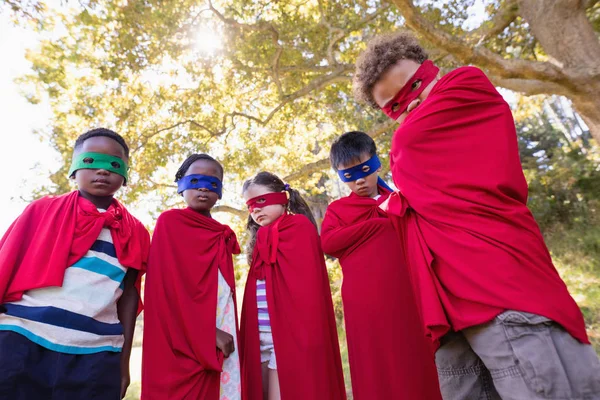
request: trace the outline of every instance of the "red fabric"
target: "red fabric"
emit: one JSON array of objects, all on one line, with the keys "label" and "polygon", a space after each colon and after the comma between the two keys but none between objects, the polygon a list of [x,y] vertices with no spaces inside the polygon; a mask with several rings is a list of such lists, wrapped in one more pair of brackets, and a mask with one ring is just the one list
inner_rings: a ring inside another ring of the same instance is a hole
[{"label": "red fabric", "polygon": [[343,273],[342,295],[353,395],[355,400],[388,399],[426,399],[430,400],[441,399],[432,345],[425,337],[408,274],[394,228],[384,212],[378,207],[389,195],[380,187],[381,197],[377,200],[358,196],[354,194],[330,203],[322,223],[321,239],[325,253],[339,258]]},{"label": "red fabric", "polygon": [[172,209],[161,214],[154,230],[145,289],[145,317],[142,370],[142,400],[173,400],[196,399],[217,400],[219,396],[223,354],[216,346],[216,313],[218,290],[218,270],[229,284],[235,303],[235,284],[232,254],[239,254],[240,250],[235,234],[229,227],[189,209]]},{"label": "red fabric", "polygon": [[[434,65],[430,60],[426,60],[393,98],[381,109],[385,114],[393,120],[397,120],[407,109],[410,103],[415,100],[436,77],[440,69]],[[413,88],[413,85],[419,81],[422,82],[418,88]]]},{"label": "red fabric", "polygon": [[62,286],[65,269],[83,257],[97,239],[103,227],[110,229],[118,260],[125,267],[137,269],[142,272],[138,275],[138,290],[142,275],[145,270],[149,246],[149,235],[142,223],[135,218],[115,199],[106,212],[100,213],[94,204],[79,195],[78,190],[61,196],[47,196],[31,203],[9,228],[0,242],[0,292],[2,303],[20,300],[25,291],[40,288],[55,286]]},{"label": "red fabric", "polygon": [[265,279],[268,309],[274,344],[282,400],[304,400],[308,399],[335,400],[346,399],[336,326],[327,272],[316,229],[304,215],[285,215],[270,225],[259,229],[255,250],[245,289],[241,325],[241,351],[243,391],[248,400],[262,400],[262,386],[256,290],[256,279]]},{"label": "red fabric", "polygon": [[409,258],[415,293],[420,293],[420,304],[428,334],[437,340],[451,328],[458,330],[487,322],[502,312],[509,309],[539,314],[555,321],[581,342],[588,343],[582,314],[553,265],[539,228],[527,206],[527,186],[520,163],[514,122],[509,107],[484,74],[475,67],[462,67],[446,75],[435,85],[427,99],[414,111],[410,113],[394,135],[391,148],[391,164],[394,181],[399,191],[390,197],[388,212],[405,218],[394,219]]},{"label": "red fabric", "polygon": [[251,212],[256,208],[265,207],[269,205],[276,205],[274,204],[282,205],[286,205],[288,202],[288,197],[287,192],[279,192],[275,193],[268,193],[249,199],[246,203],[250,212]]}]

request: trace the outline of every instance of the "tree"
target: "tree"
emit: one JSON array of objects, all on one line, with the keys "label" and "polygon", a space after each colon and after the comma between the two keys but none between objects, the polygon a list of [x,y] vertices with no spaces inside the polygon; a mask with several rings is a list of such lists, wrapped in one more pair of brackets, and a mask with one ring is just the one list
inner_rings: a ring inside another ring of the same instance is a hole
[{"label": "tree", "polygon": [[578,125],[577,119],[567,111],[561,99],[553,98],[545,101],[541,109],[532,112],[517,124],[521,162],[529,184],[529,196],[528,203],[543,231],[547,232],[557,225],[569,228],[579,224],[593,224],[598,216],[598,201],[600,197],[600,174],[599,161],[594,153],[598,150],[590,142],[589,133],[582,130]]},{"label": "tree", "polygon": [[36,0],[0,0],[0,13],[5,12],[9,14],[13,24],[17,25],[22,23],[31,27],[35,27],[38,29],[43,29],[44,14],[46,10],[46,5],[44,1]]},{"label": "tree", "polygon": [[503,0],[486,2],[490,18],[476,28],[466,31],[461,29],[457,23],[465,19],[460,17],[453,23],[444,23],[452,8],[457,9],[473,3],[473,1],[450,1],[445,11],[428,5],[417,7],[412,0],[393,0],[405,19],[408,26],[437,48],[442,49],[460,63],[476,65],[485,70],[496,85],[529,95],[536,94],[555,94],[568,97],[585,121],[596,140],[600,144],[600,43],[598,36],[600,25],[600,3],[596,0]]},{"label": "tree", "polygon": [[[366,130],[376,139],[381,154],[387,154],[394,124],[379,112],[354,103],[351,94],[351,77],[355,60],[367,40],[377,34],[402,28],[404,22],[420,33],[434,60],[446,68],[470,61],[485,68],[498,83],[515,89],[518,82],[529,94],[545,91],[568,94],[587,121],[594,121],[582,107],[584,96],[577,91],[586,90],[592,102],[598,94],[592,90],[598,82],[590,78],[588,90],[567,79],[577,68],[568,65],[561,70],[545,55],[544,49],[517,12],[524,13],[525,3],[486,1],[488,7],[499,6],[488,22],[470,32],[462,28],[468,16],[464,8],[475,1],[445,1],[443,6],[416,8],[412,2],[396,1],[396,5],[376,0],[288,0],[274,3],[266,0],[219,0],[203,4],[196,1],[163,2],[158,0],[104,1],[80,1],[76,8],[47,11],[44,28],[60,27],[65,33],[60,38],[45,41],[28,55],[33,71],[22,80],[31,102],[46,96],[54,109],[53,128],[44,134],[63,156],[66,166],[51,177],[53,186],[44,190],[63,192],[70,188],[65,174],[70,158],[70,147],[74,138],[90,126],[108,125],[126,136],[132,147],[133,184],[125,194],[129,202],[149,193],[163,209],[172,205],[177,198],[169,171],[191,152],[208,151],[223,161],[228,182],[238,194],[240,182],[261,169],[277,172],[293,185],[304,189],[319,214],[330,197],[335,195],[328,174],[327,154],[332,138],[347,130]],[[233,199],[221,210],[244,216],[240,201]],[[590,17],[584,23],[598,20],[596,2],[587,2]],[[217,50],[206,41],[221,39]],[[581,67],[581,75],[594,69]]]},{"label": "tree", "polygon": [[[131,143],[134,185],[126,191],[127,201],[135,201],[141,193],[154,193],[163,208],[169,206],[176,197],[166,171],[191,152],[207,151],[224,161],[228,181],[239,182],[261,169],[276,171],[294,186],[309,187],[306,195],[319,198],[325,189],[322,171],[328,169],[327,153],[332,137],[350,129],[363,129],[380,138],[384,153],[394,124],[379,113],[364,109],[351,100],[350,79],[354,61],[366,37],[393,28],[398,18],[390,5],[378,9],[363,3],[350,10],[342,2],[305,4],[301,2],[278,3],[246,1],[236,3],[199,5],[194,2],[131,1],[127,3],[90,1],[82,8],[55,11],[47,18],[66,31],[59,39],[45,41],[27,55],[32,64],[32,73],[22,79],[31,102],[46,97],[54,109],[53,129],[43,134],[63,156],[66,166],[50,177],[53,185],[43,191],[65,192],[70,188],[64,173],[68,167],[72,142],[77,135],[92,126],[107,125],[122,133]],[[219,33],[223,47],[215,53],[207,53],[199,40],[210,40],[210,36],[197,37],[197,33],[208,30]],[[241,216],[245,213],[230,207],[221,207]],[[336,24],[330,21],[335,14]]]}]

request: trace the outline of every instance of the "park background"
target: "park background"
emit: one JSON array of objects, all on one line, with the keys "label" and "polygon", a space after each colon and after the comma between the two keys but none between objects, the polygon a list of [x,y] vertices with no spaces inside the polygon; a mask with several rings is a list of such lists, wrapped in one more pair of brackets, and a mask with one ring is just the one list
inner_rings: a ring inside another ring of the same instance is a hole
[{"label": "park background", "polygon": [[[319,222],[329,202],[348,193],[330,169],[327,158],[332,139],[348,130],[365,130],[376,140],[384,166],[384,177],[391,183],[387,155],[395,124],[380,112],[355,102],[350,89],[355,60],[370,38],[381,33],[407,29],[417,35],[443,73],[463,64],[483,68],[511,106],[515,118],[523,167],[530,187],[529,205],[542,229],[558,270],[584,313],[589,336],[600,352],[600,223],[598,213],[600,197],[600,6],[599,0],[279,0],[183,0],[171,1],[149,0],[0,0],[0,138],[0,165],[3,186],[0,192],[0,235],[31,200],[49,193],[64,193],[74,188],[67,178],[73,140],[88,129],[101,126],[113,129],[125,136],[131,148],[131,184],[117,195],[151,229],[160,211],[184,205],[173,182],[175,170],[190,153],[207,152],[221,161],[225,168],[225,193],[213,217],[232,226],[243,243],[247,213],[240,195],[242,182],[262,169],[277,173],[307,198]],[[328,259],[348,391],[351,395],[340,293],[341,273],[338,262]],[[138,399],[143,315],[139,317],[132,363],[132,383],[127,399]],[[248,266],[242,255],[236,260],[237,290],[242,290]]]}]

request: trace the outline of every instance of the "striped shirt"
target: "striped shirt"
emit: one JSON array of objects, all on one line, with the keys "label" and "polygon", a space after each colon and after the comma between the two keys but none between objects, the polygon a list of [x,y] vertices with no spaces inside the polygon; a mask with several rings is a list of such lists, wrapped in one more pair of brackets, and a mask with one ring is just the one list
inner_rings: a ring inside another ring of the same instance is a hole
[{"label": "striped shirt", "polygon": [[257,280],[257,296],[258,318],[258,326],[260,332],[271,332],[271,329],[268,311],[266,291],[266,282],[263,280]]},{"label": "striped shirt", "polygon": [[123,282],[127,269],[118,262],[110,231],[104,228],[90,250],[78,261],[66,269],[62,287],[50,287],[26,291],[20,301],[3,304],[8,312],[0,315],[0,330],[11,331],[21,334],[33,342],[53,351],[72,354],[89,354],[105,351],[120,352],[124,343],[123,330],[117,315],[117,302],[123,292]]}]

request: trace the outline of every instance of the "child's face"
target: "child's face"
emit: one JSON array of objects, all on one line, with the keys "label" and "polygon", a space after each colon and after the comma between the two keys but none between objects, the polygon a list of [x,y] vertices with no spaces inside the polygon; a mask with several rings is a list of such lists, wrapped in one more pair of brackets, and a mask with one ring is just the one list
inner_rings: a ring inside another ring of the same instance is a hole
[{"label": "child's face", "polygon": [[[96,197],[106,197],[113,196],[124,183],[124,178],[120,175],[104,169],[80,169],[75,172],[75,180],[80,191],[81,191]],[[117,142],[111,138],[99,136],[90,138],[84,141],[80,148],[76,150],[75,154],[79,154],[85,152],[93,152],[106,154],[120,158],[126,162],[127,159],[124,148]]]},{"label": "child's face", "polygon": [[[365,177],[357,179],[356,181],[348,182],[343,182],[357,195],[363,197],[369,197],[374,198],[379,194],[377,185],[378,177],[378,173],[383,168],[379,167],[377,171]],[[361,153],[360,161],[352,162],[348,164],[342,164],[338,165],[338,170],[347,169],[368,161],[371,157],[368,153]]]},{"label": "child's face", "polygon": [[[412,60],[402,59],[382,75],[373,87],[372,92],[373,98],[379,107],[382,108],[396,96],[396,95],[411,78],[419,68],[422,65]],[[406,111],[396,120],[401,124],[410,112],[417,108],[428,96],[435,84],[440,79],[436,77],[423,91],[419,96],[408,105]]]},{"label": "child's face", "polygon": [[[218,194],[205,188],[201,188],[197,189],[190,189],[186,190],[182,193],[185,201],[190,208],[203,214],[209,214],[212,208],[218,200]],[[209,176],[215,177],[222,180],[221,172],[214,161],[201,159],[191,164],[185,175],[199,174]]]},{"label": "child's face", "polygon": [[[261,226],[266,226],[277,220],[282,215],[283,215],[286,209],[284,205],[276,204],[268,205],[260,208],[260,199],[258,199],[256,207],[249,213],[254,221]],[[245,201],[269,193],[274,193],[268,187],[260,185],[251,185],[244,191],[243,196]]]}]

